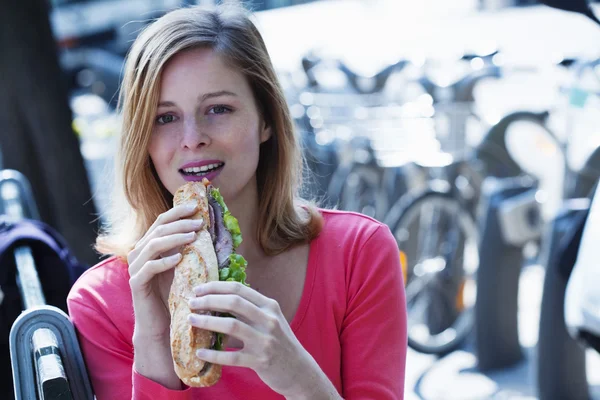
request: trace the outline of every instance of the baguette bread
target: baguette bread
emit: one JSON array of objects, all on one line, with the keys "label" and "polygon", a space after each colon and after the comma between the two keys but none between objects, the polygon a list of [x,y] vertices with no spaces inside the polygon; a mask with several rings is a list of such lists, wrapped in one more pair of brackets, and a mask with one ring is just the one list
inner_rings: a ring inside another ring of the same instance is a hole
[{"label": "baguette bread", "polygon": [[207,194],[205,185],[199,182],[189,182],[178,189],[174,196],[174,206],[190,203],[197,203],[198,211],[191,219],[203,219],[204,225],[198,233],[196,240],[192,243],[183,247],[182,252],[183,257],[174,270],[174,277],[169,296],[169,308],[171,316],[170,333],[171,349],[175,371],[183,383],[191,387],[205,387],[214,385],[221,377],[221,365],[206,363],[198,358],[195,353],[199,349],[210,349],[214,345],[215,333],[192,327],[188,321],[188,315],[192,312],[188,305],[189,300],[195,296],[193,289],[197,285],[211,281],[218,281],[219,277],[217,257],[208,228],[211,223],[209,212]]}]

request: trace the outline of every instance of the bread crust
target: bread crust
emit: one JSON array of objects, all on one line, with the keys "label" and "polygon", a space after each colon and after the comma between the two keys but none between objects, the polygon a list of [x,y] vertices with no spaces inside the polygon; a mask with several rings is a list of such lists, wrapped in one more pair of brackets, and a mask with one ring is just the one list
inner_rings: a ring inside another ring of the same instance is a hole
[{"label": "bread crust", "polygon": [[175,268],[174,277],[169,296],[169,308],[171,316],[170,333],[172,354],[175,371],[182,382],[191,387],[205,387],[213,385],[221,378],[221,365],[205,363],[195,355],[197,349],[207,349],[212,346],[214,333],[209,331],[193,327],[189,323],[187,318],[192,311],[188,305],[189,300],[195,296],[193,289],[197,285],[211,281],[219,281],[218,264],[211,236],[207,228],[210,223],[207,194],[204,184],[197,182],[189,182],[178,189],[174,196],[174,206],[193,202],[198,205],[198,210],[191,219],[198,219],[202,218],[205,222],[205,226],[198,232],[196,240],[182,249],[182,259]]}]

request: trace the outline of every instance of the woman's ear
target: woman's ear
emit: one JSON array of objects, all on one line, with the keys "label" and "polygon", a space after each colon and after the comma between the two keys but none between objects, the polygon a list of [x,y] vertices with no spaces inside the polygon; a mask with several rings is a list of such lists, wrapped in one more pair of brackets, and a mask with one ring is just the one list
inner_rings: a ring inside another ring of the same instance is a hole
[{"label": "woman's ear", "polygon": [[271,128],[264,120],[262,123],[262,126],[260,134],[260,142],[263,143],[270,139],[272,134],[271,129]]}]

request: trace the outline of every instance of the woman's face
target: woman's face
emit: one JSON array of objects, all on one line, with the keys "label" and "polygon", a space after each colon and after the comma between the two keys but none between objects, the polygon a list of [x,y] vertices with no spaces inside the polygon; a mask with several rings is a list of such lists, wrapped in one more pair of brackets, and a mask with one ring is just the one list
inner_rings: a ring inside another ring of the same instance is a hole
[{"label": "woman's face", "polygon": [[150,157],[161,181],[168,191],[172,194],[187,181],[199,181],[205,177],[220,189],[226,201],[233,201],[241,195],[256,187],[255,173],[258,165],[260,144],[270,138],[270,130],[263,122],[249,84],[241,73],[227,66],[220,57],[210,49],[193,49],[178,54],[167,63],[162,73],[159,103],[155,116],[154,127],[149,148]]}]

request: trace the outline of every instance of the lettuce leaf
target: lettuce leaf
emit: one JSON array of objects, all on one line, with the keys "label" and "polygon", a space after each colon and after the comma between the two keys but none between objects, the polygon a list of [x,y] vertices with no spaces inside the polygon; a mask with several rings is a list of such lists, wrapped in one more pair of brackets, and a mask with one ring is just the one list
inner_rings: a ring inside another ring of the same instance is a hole
[{"label": "lettuce leaf", "polygon": [[[247,286],[251,286],[245,281],[246,275],[245,271],[247,263],[243,256],[234,253],[229,256],[229,267],[226,267],[219,270],[219,281],[237,281]],[[216,331],[216,340],[213,349],[220,351],[224,349],[223,344],[225,335]],[[219,315],[222,317],[231,317],[235,318],[232,314],[225,313]]]},{"label": "lettuce leaf", "polygon": [[229,266],[220,270],[219,273],[219,280],[224,281],[234,281],[239,282],[247,286],[251,286],[245,281],[246,277],[245,271],[247,264],[247,262],[244,257],[238,254],[231,254],[229,257]]},{"label": "lettuce leaf", "polygon": [[219,351],[223,350],[223,346],[224,336],[225,336],[223,333],[215,332],[216,336],[216,340],[214,345],[213,348],[214,350],[218,350]]},{"label": "lettuce leaf", "polygon": [[223,210],[224,213],[229,211],[218,188],[212,188],[210,193],[213,198],[217,201]]},{"label": "lettuce leaf", "polygon": [[226,227],[232,235],[233,245],[234,249],[238,248],[242,241],[242,235],[239,226],[238,220],[234,217],[228,212],[224,214],[224,222]]},{"label": "lettuce leaf", "polygon": [[221,207],[223,211],[223,217],[225,226],[232,235],[233,243],[234,250],[238,248],[242,241],[242,236],[238,221],[230,212],[226,205],[222,196],[218,188],[213,188],[210,193],[213,198],[218,202]]},{"label": "lettuce leaf", "polygon": [[220,270],[219,271],[219,279],[220,281],[224,281],[228,278],[230,273],[230,269],[228,268],[224,268]]},{"label": "lettuce leaf", "polygon": [[[219,281],[237,281],[247,286],[251,286],[245,281],[246,277],[245,270],[248,262],[241,255],[233,253],[229,257],[229,266],[219,270]],[[234,251],[242,243],[242,235],[239,226],[238,220],[232,216],[223,199],[218,189],[213,188],[210,194],[219,204],[223,211],[223,215],[224,223],[226,227],[232,235]],[[223,350],[224,346],[224,339],[225,335],[221,333],[215,332],[216,338],[213,350]],[[221,317],[234,317],[233,315],[227,314],[222,314]]]}]

